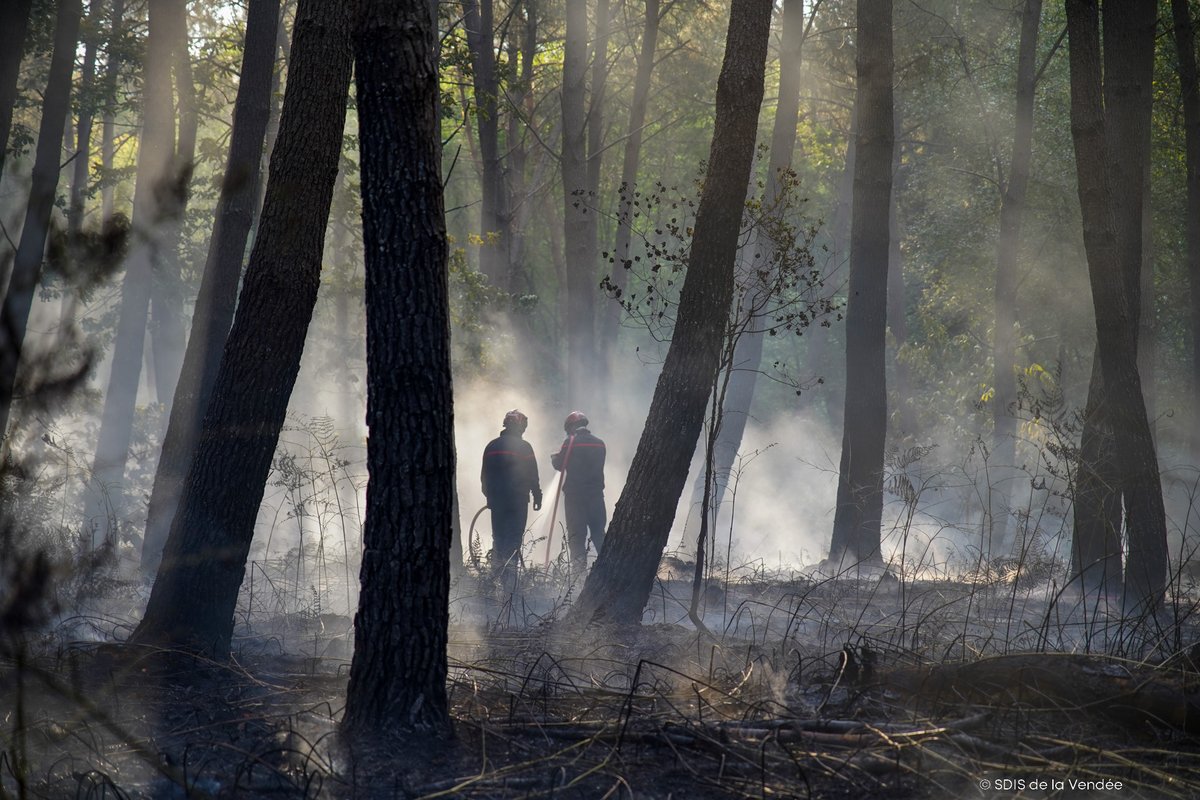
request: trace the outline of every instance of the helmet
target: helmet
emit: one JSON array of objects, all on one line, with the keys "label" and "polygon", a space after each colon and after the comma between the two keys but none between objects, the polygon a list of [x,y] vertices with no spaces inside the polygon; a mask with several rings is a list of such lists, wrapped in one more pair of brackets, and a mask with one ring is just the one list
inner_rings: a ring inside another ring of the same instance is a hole
[{"label": "helmet", "polygon": [[566,433],[570,434],[581,427],[585,427],[590,423],[586,416],[582,411],[572,411],[566,418],[564,422],[564,429]]},{"label": "helmet", "polygon": [[520,432],[524,432],[528,424],[528,419],[526,415],[519,410],[513,409],[506,413],[503,422],[503,427],[507,429],[512,428]]}]

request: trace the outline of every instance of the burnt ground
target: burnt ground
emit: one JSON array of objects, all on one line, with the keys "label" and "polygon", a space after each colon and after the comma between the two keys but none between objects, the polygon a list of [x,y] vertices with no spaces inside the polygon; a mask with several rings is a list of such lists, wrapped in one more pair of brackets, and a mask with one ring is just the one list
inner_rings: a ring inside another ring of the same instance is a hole
[{"label": "burnt ground", "polygon": [[679,609],[688,590],[682,581],[663,580],[643,627],[573,630],[557,619],[567,597],[535,585],[513,604],[482,583],[460,592],[450,637],[454,739],[347,745],[337,735],[349,663],[349,619],[332,615],[265,618],[240,626],[236,657],[224,665],[173,654],[131,652],[110,642],[126,629],[110,620],[101,641],[83,642],[77,617],[27,641],[0,664],[0,795],[55,798],[267,797],[672,798],[805,797],[837,798],[1200,797],[1200,679],[1189,648],[1196,642],[1191,603],[1182,597],[1157,619],[1122,620],[1048,585],[936,581],[832,580],[776,576],[709,593],[708,635],[698,633]]}]

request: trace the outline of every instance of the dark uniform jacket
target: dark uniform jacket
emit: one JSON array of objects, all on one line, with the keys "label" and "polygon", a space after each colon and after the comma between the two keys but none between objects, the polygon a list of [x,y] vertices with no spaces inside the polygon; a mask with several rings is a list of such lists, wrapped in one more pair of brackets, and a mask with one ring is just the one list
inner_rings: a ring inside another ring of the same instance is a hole
[{"label": "dark uniform jacket", "polygon": [[602,493],[604,486],[604,469],[606,453],[605,443],[586,428],[581,428],[576,431],[573,444],[570,436],[564,441],[559,452],[552,456],[552,462],[555,470],[567,469],[563,491],[568,494]]},{"label": "dark uniform jacket", "polygon": [[523,506],[527,504],[531,493],[535,503],[540,504],[542,497],[537,466],[533,448],[518,433],[505,430],[486,446],[483,457],[481,478],[483,492],[490,506]]}]

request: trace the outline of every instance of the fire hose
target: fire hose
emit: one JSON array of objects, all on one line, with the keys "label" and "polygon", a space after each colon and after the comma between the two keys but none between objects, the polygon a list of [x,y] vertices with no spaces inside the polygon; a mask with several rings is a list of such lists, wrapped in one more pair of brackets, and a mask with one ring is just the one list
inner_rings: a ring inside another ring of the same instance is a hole
[{"label": "fire hose", "polygon": [[547,536],[547,542],[544,563],[544,567],[548,567],[554,533],[554,528],[559,500],[564,484],[570,456],[575,438],[575,434],[571,434],[568,441],[566,452],[564,456],[555,493]]}]

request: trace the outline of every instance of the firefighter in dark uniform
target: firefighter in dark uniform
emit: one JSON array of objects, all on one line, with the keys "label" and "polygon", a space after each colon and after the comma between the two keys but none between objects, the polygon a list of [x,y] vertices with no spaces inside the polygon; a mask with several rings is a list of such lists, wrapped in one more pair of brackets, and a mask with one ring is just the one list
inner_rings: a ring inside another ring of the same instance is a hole
[{"label": "firefighter in dark uniform", "polygon": [[606,522],[606,510],[603,492],[606,451],[604,442],[588,430],[589,421],[583,412],[575,411],[567,416],[563,426],[567,436],[559,451],[552,456],[552,463],[555,469],[564,472],[563,486],[568,548],[573,572],[582,573],[587,567],[587,545],[589,536],[598,554],[603,546]]},{"label": "firefighter in dark uniform", "polygon": [[483,493],[491,513],[493,536],[492,564],[494,570],[515,573],[515,567],[519,563],[521,543],[526,526],[529,500],[532,495],[534,511],[541,510],[542,496],[534,450],[522,437],[529,423],[526,415],[515,409],[505,415],[500,435],[486,446],[483,456],[481,477]]}]

